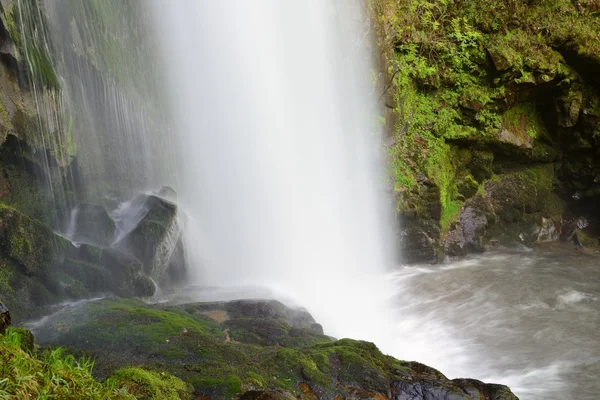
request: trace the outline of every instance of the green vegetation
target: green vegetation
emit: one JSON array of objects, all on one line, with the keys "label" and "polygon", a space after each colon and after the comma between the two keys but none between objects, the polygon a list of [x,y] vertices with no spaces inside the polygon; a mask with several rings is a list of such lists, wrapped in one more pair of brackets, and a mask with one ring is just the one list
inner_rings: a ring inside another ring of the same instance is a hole
[{"label": "green vegetation", "polygon": [[[596,4],[590,1],[574,3],[568,0],[527,2],[507,0],[492,3],[461,0],[370,0],[372,14],[376,20],[385,73],[388,104],[393,105],[395,141],[389,149],[390,168],[398,198],[398,211],[403,214],[439,224],[443,235],[459,212],[464,202],[484,189],[483,182],[492,176],[493,154],[503,151],[506,159],[517,158],[521,163],[554,161],[556,153],[542,141],[553,141],[542,114],[557,113],[548,96],[562,99],[559,124],[568,128],[576,123],[583,103],[596,104],[583,95],[579,75],[564,57],[578,57],[594,65],[600,65],[600,21]],[[482,151],[492,154],[489,164],[476,165],[480,160],[465,163],[454,149],[456,145],[473,152]],[[436,237],[436,233],[429,229],[428,234]],[[438,196],[431,196],[433,186]]]},{"label": "green vegetation", "polygon": [[[220,323],[207,316],[206,312],[223,310],[219,304],[161,308],[149,306],[137,300],[104,300],[87,304],[79,313],[60,323],[70,325],[70,329],[63,333],[61,343],[95,354],[99,374],[109,376],[112,370],[127,365],[129,357],[135,358],[140,365],[157,373],[139,373],[134,369],[126,369],[126,373],[115,374],[121,378],[130,373],[137,386],[143,386],[164,372],[191,383],[197,392],[213,398],[232,398],[246,390],[257,389],[283,390],[300,395],[300,382],[309,382],[313,389],[332,394],[341,393],[337,381],[382,393],[386,392],[391,379],[409,371],[407,364],[381,354],[373,344],[346,339],[335,342],[320,334],[310,334],[307,330],[290,328],[285,320],[278,319],[284,330],[278,334],[268,329],[252,331],[249,343],[240,324],[235,331],[227,329],[229,320]],[[257,336],[265,344],[273,334],[279,335],[277,342],[287,345],[255,345]],[[264,327],[269,318],[252,317],[254,327]],[[312,335],[312,341],[307,341],[307,337]]]},{"label": "green vegetation", "polygon": [[25,399],[29,398],[44,399],[58,398],[63,399],[113,399],[117,400],[136,399],[136,397],[117,387],[116,380],[109,380],[103,384],[96,381],[91,374],[93,363],[88,359],[77,360],[71,355],[66,355],[62,349],[46,350],[38,354],[31,347],[31,338],[26,331],[9,328],[4,336],[0,336],[0,398],[15,399]]},{"label": "green vegetation", "polygon": [[191,385],[185,383],[179,379],[167,373],[163,372],[150,371],[134,367],[127,367],[116,371],[108,380],[113,387],[125,388],[127,392],[133,394],[137,400],[184,400],[193,398],[192,389]]},{"label": "green vegetation", "polygon": [[38,274],[53,260],[55,252],[54,245],[52,241],[53,234],[47,227],[12,208],[6,205],[0,204],[0,245],[4,254],[17,261],[25,267],[26,273],[33,275]]}]

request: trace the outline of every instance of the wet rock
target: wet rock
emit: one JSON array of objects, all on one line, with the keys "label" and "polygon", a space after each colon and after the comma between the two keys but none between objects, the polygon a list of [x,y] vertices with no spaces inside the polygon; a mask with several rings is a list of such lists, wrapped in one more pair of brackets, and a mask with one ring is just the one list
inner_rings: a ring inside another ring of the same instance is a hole
[{"label": "wet rock", "polygon": [[445,250],[446,255],[455,257],[456,256],[464,256],[467,254],[467,250],[465,246],[465,238],[463,232],[462,226],[458,223],[453,223],[446,235],[444,242]]},{"label": "wet rock", "polygon": [[161,288],[169,288],[185,282],[187,275],[187,268],[184,245],[182,238],[180,238],[172,255],[166,270],[158,283]]},{"label": "wet rock", "polygon": [[[275,321],[291,313],[281,303],[255,300],[223,303],[199,303],[168,306],[149,305],[137,300],[106,299],[64,308],[45,323],[36,327],[36,334],[42,345],[60,345],[83,351],[95,357],[97,374],[101,377],[109,376],[116,369],[133,363],[159,369],[194,385],[194,394],[202,398],[290,399],[297,398],[306,400],[342,398],[346,399],[483,400],[515,400],[514,395],[506,387],[465,380],[451,381],[438,371],[419,363],[401,361],[385,355],[372,343],[348,339],[336,340],[315,334],[313,342],[281,340],[273,344],[238,340],[233,336],[234,332],[228,323],[234,320],[247,320],[249,326],[259,326],[263,320]],[[297,322],[306,327],[313,317],[304,316]],[[227,318],[217,318],[215,312],[227,311]],[[250,374],[247,365],[253,365]],[[280,319],[279,323],[290,323]]]},{"label": "wet rock", "polygon": [[402,261],[408,263],[416,263],[420,262],[427,263],[436,263],[440,261],[440,250],[438,240],[440,233],[440,228],[433,223],[429,222],[424,222],[422,226],[416,225],[410,226],[399,233],[399,249]]},{"label": "wet rock", "polygon": [[11,324],[11,318],[10,313],[8,309],[4,303],[0,302],[0,334],[4,334],[6,330]]},{"label": "wet rock", "polygon": [[460,225],[462,229],[464,240],[464,248],[470,252],[481,252],[485,249],[485,245],[482,240],[488,221],[487,217],[482,213],[471,207],[466,207],[460,217]]},{"label": "wet rock", "polygon": [[498,400],[518,400],[517,396],[515,396],[507,386],[496,384],[489,384],[473,379],[454,379],[452,382],[459,386],[462,389],[473,399]]},{"label": "wet rock", "polygon": [[156,193],[157,196],[170,202],[175,203],[177,202],[177,194],[175,190],[169,186],[162,186]]},{"label": "wet rock", "polygon": [[55,256],[55,248],[53,242],[54,234],[49,228],[14,209],[0,204],[0,249],[3,254],[13,259],[23,266],[25,272],[29,275],[39,275],[45,267],[49,265],[53,260]]},{"label": "wet rock", "polygon": [[103,206],[88,204],[79,204],[72,212],[72,235],[72,240],[76,242],[92,244],[104,247],[110,246],[115,237],[115,224],[111,217]]},{"label": "wet rock", "polygon": [[159,282],[167,269],[179,241],[182,229],[179,223],[177,206],[171,202],[154,195],[145,195],[141,201],[141,207],[145,212],[138,224],[117,243],[115,247],[132,255],[142,262],[144,273]]},{"label": "wet rock", "polygon": [[294,347],[319,341],[325,338],[322,328],[306,310],[291,308],[277,301],[269,300],[240,300],[225,303],[209,312],[221,309],[227,313],[227,320],[222,323],[229,329],[231,340],[263,345],[280,345]]}]

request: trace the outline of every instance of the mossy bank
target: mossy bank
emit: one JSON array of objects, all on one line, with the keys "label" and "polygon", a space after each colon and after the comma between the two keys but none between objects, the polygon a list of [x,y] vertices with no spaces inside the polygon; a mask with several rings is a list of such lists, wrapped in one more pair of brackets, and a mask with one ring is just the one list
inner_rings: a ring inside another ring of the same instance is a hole
[{"label": "mossy bank", "polygon": [[[572,219],[585,218],[587,230],[584,234],[595,239],[598,234],[598,203],[600,190],[600,99],[596,72],[600,66],[600,19],[596,2],[544,1],[531,2],[508,0],[493,3],[461,1],[371,0],[370,5],[377,28],[382,65],[381,86],[387,111],[385,117],[390,137],[388,149],[400,226],[399,241],[405,262],[438,262],[447,254],[458,255],[500,245],[532,245],[537,242],[558,239],[562,227]],[[597,239],[587,243],[597,246]]]}]

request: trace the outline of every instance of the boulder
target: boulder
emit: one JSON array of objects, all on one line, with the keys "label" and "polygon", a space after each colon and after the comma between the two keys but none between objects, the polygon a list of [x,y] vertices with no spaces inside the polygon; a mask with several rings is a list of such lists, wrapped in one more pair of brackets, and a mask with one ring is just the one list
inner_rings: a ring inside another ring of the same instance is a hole
[{"label": "boulder", "polygon": [[178,209],[176,204],[155,195],[146,195],[140,200],[136,201],[144,212],[137,225],[115,244],[116,248],[132,255],[143,263],[143,272],[156,281],[160,281],[167,268],[179,242],[183,230],[178,220]]},{"label": "boulder", "polygon": [[93,244],[98,246],[107,247],[111,245],[115,238],[115,224],[111,217],[103,206],[88,204],[78,204],[71,212],[70,225],[68,229],[68,235],[73,242]]}]

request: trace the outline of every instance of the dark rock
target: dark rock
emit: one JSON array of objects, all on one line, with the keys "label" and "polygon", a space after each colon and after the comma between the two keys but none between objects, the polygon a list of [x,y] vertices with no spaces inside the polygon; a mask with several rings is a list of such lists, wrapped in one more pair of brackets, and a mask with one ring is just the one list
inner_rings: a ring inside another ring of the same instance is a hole
[{"label": "dark rock", "polygon": [[454,379],[453,382],[461,388],[474,399],[497,400],[518,400],[517,396],[515,396],[507,386],[496,384],[489,384],[473,379]]},{"label": "dark rock", "polygon": [[493,166],[494,154],[488,151],[472,151],[471,155],[471,159],[469,163],[468,167],[472,174],[472,175],[477,182],[482,182],[487,179],[491,177],[493,172],[492,167]]},{"label": "dark rock", "polygon": [[5,305],[4,303],[0,302],[0,334],[4,334],[6,330],[11,324],[11,318],[10,313],[8,309]]},{"label": "dark rock", "polygon": [[464,256],[468,253],[465,244],[465,239],[462,226],[458,223],[453,223],[450,228],[448,232],[445,237],[444,241],[445,251],[446,255],[451,256]]},{"label": "dark rock", "polygon": [[167,268],[179,242],[181,234],[181,227],[178,221],[178,210],[175,204],[154,195],[143,196],[141,207],[145,212],[138,224],[117,243],[115,247],[131,254],[142,262],[144,273],[151,277],[156,281],[160,281]]},{"label": "dark rock", "polygon": [[241,400],[293,400],[297,398],[293,395],[287,392],[269,391],[265,391],[251,390],[253,391],[248,391],[243,394],[238,398]]},{"label": "dark rock", "polygon": [[565,95],[557,100],[556,108],[558,119],[558,125],[562,127],[572,127],[576,125],[579,119],[580,114],[583,101],[583,92],[580,90],[575,90],[575,88],[571,88]]},{"label": "dark rock", "polygon": [[464,240],[464,246],[467,251],[474,252],[482,252],[485,248],[484,243],[482,243],[482,238],[485,232],[485,228],[488,221],[485,215],[477,212],[473,207],[466,207],[460,217],[460,225],[462,229]]},{"label": "dark rock", "polygon": [[103,206],[87,204],[80,204],[73,210],[72,225],[72,234],[71,241],[92,244],[104,247],[110,246],[115,237],[115,223]]},{"label": "dark rock", "polygon": [[423,222],[421,226],[417,225],[410,226],[399,233],[399,251],[403,262],[410,263],[416,263],[420,262],[427,263],[435,263],[439,262],[441,257],[439,244],[440,228],[435,223],[429,222]]}]

